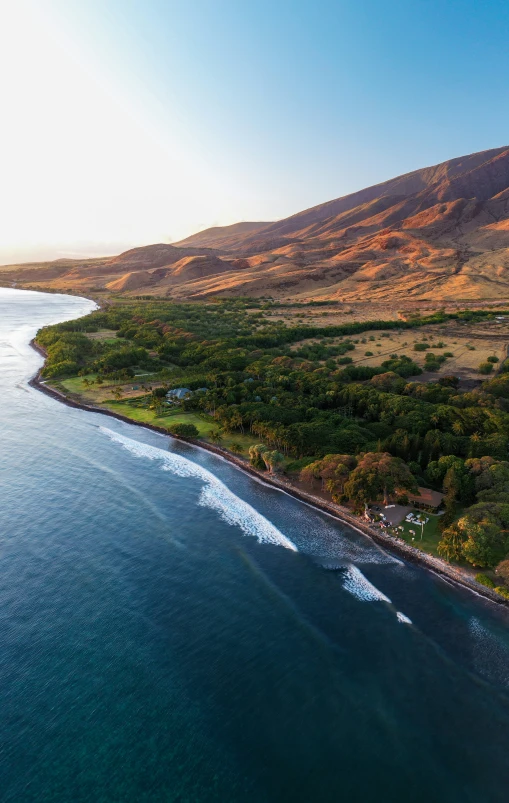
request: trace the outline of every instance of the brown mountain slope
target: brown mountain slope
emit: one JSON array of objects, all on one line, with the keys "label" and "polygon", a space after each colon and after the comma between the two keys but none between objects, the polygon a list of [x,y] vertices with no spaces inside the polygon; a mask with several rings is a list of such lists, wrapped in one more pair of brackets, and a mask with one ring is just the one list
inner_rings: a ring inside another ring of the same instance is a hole
[{"label": "brown mountain slope", "polygon": [[75,262],[67,261],[0,268],[0,282],[59,288],[103,288],[129,295],[139,293],[197,299],[215,295],[271,295],[279,298],[402,301],[413,299],[447,300],[509,298],[509,146],[455,159],[411,173],[309,209],[273,224],[247,223],[207,230],[174,245],[159,244],[135,249],[110,259]]},{"label": "brown mountain slope", "polygon": [[[294,235],[304,231],[309,225],[327,220],[381,198],[396,197],[404,198],[418,195],[423,192],[436,188],[445,193],[447,188],[457,181],[459,190],[461,177],[471,176],[473,185],[475,170],[478,188],[487,199],[502,189],[494,189],[488,194],[488,176],[496,183],[499,166],[498,159],[509,152],[508,146],[501,148],[482,152],[451,160],[432,167],[421,169],[328,202],[296,214],[284,220],[271,224],[263,229],[263,234]],[[461,194],[454,197],[471,197],[477,194],[470,189],[466,195]],[[509,186],[507,181],[503,187]]]},{"label": "brown mountain slope", "polygon": [[199,232],[175,244],[177,247],[207,247],[220,249],[234,246],[237,241],[245,235],[266,227],[270,225],[268,222],[242,222],[221,227],[212,227]]}]

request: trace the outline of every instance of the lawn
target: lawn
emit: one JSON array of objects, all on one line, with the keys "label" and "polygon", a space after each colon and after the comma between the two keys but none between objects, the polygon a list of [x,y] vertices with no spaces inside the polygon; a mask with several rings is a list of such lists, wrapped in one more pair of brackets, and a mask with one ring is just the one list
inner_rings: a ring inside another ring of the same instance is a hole
[{"label": "lawn", "polygon": [[200,436],[205,436],[213,429],[217,426],[212,418],[208,416],[203,417],[196,413],[189,413],[169,412],[165,410],[161,415],[157,415],[155,411],[145,407],[138,407],[122,401],[108,400],[102,404],[106,408],[137,421],[156,425],[165,428],[173,424],[180,423],[191,423],[195,425],[199,432]]},{"label": "lawn", "polygon": [[[398,536],[410,544],[432,555],[438,556],[437,547],[441,537],[440,531],[438,527],[440,517],[427,513],[424,515],[430,520],[424,526],[421,540],[421,527],[420,525],[403,521],[400,526],[404,526],[404,532],[398,531]],[[421,511],[414,510],[413,513],[417,515]],[[413,537],[409,530],[414,530],[415,534]]]},{"label": "lawn", "polygon": [[[161,415],[157,415],[154,411],[144,407],[136,407],[124,402],[118,402],[107,400],[103,405],[113,411],[137,421],[165,428],[178,423],[194,424],[198,430],[200,438],[211,443],[210,433],[219,428],[213,417],[202,413],[186,412],[165,412]],[[260,441],[251,436],[238,433],[230,433],[222,432],[219,446],[232,451],[232,444],[238,444],[243,450],[236,453],[247,458],[249,447]]]}]

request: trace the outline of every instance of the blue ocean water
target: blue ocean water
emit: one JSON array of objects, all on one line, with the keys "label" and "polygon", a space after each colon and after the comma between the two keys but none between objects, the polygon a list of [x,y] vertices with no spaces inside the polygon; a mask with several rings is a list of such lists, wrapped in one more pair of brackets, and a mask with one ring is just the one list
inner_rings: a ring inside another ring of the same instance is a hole
[{"label": "blue ocean water", "polygon": [[475,803],[506,801],[509,787],[509,619],[507,611],[389,555],[360,534],[240,472],[222,459],[152,432],[95,414],[69,408],[26,385],[42,360],[27,344],[39,326],[84,315],[93,305],[84,299],[0,288],[0,801],[7,801],[252,802],[363,801]]}]

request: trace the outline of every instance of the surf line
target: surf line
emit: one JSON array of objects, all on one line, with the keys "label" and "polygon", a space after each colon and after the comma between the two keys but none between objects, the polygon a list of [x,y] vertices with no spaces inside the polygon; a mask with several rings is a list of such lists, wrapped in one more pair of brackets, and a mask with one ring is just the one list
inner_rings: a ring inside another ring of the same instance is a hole
[{"label": "surf line", "polygon": [[[391,600],[367,579],[361,571],[355,565],[349,565],[346,570],[343,577],[343,588],[349,592],[359,600],[373,602],[378,601],[385,602],[393,609],[394,607]],[[400,623],[412,624],[411,619],[401,612],[395,611],[397,619]]]},{"label": "surf line", "polygon": [[237,496],[220,480],[212,472],[180,455],[174,454],[151,445],[140,442],[101,426],[99,430],[112,441],[119,444],[136,457],[160,461],[162,469],[181,477],[193,477],[201,480],[204,484],[199,500],[199,505],[215,510],[225,522],[239,527],[244,534],[256,537],[260,543],[270,543],[282,546],[294,552],[298,551],[296,545],[259,512],[246,502]]}]

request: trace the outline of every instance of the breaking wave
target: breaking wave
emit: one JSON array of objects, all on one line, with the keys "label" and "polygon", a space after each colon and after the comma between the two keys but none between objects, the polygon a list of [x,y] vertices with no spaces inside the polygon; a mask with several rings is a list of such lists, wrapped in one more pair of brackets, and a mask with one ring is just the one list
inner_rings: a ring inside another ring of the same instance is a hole
[{"label": "breaking wave", "polygon": [[161,461],[161,468],[179,477],[193,477],[201,480],[206,484],[200,493],[199,505],[215,510],[227,524],[237,526],[247,535],[253,536],[261,543],[272,543],[294,551],[298,551],[294,543],[277,529],[273,524],[246,502],[240,499],[210,471],[184,457],[121,435],[105,427],[100,427],[101,432],[137,457]]},{"label": "breaking wave", "polygon": [[[391,600],[369,581],[356,566],[350,565],[346,570],[343,577],[343,587],[361,601],[379,601],[387,603],[394,610]],[[412,624],[412,620],[400,611],[395,611],[397,619],[400,623]]]},{"label": "breaking wave", "polygon": [[356,566],[349,566],[344,574],[343,583],[343,587],[357,598],[363,601],[383,601],[391,604],[391,600],[372,584],[367,579]]}]

